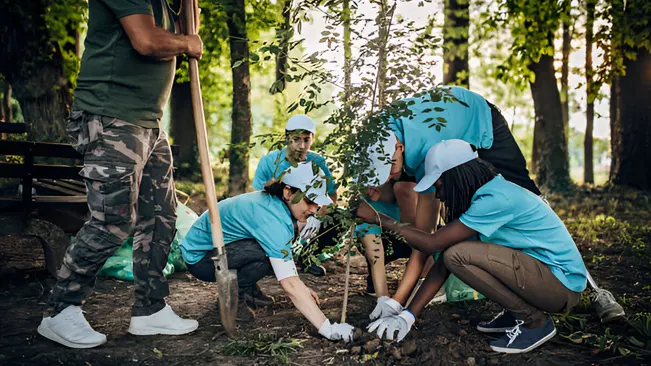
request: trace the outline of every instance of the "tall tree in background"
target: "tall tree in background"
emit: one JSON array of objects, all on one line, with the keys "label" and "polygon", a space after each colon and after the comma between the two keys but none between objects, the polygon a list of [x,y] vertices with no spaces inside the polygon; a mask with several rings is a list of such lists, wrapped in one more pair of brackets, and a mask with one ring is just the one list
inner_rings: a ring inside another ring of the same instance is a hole
[{"label": "tall tree in background", "polygon": [[584,140],[584,183],[594,184],[593,140],[594,112],[594,100],[598,90],[594,90],[593,75],[594,73],[592,65],[593,32],[596,0],[586,0],[586,54],[585,69],[587,98],[586,123],[586,128]]},{"label": "tall tree in background", "polygon": [[[636,187],[644,189],[651,189],[651,169],[648,164],[651,159],[651,114],[651,50],[651,3],[645,0],[614,0],[612,6],[612,35],[619,37],[611,39],[613,49],[619,56],[624,73],[619,76],[619,98],[617,102],[619,109],[618,124],[613,131],[617,135],[611,180],[617,185],[623,185]],[[616,59],[613,63],[615,67],[619,64]]]},{"label": "tall tree in background", "polygon": [[228,0],[225,5],[226,9],[232,70],[233,90],[231,141],[229,152],[229,173],[228,190],[230,196],[245,192],[249,181],[248,160],[248,155],[251,133],[251,115],[249,49],[247,37],[245,4],[244,0]]},{"label": "tall tree in background", "polygon": [[350,0],[343,0],[342,5],[343,42],[344,56],[344,96],[343,100],[345,105],[349,106],[352,90],[352,61],[351,38],[351,13]]},{"label": "tall tree in background", "polygon": [[470,84],[469,67],[468,63],[469,57],[469,0],[445,0],[445,17],[443,30],[444,44],[444,66],[443,83],[447,85],[459,85],[468,88]]},{"label": "tall tree in background", "polygon": [[197,174],[200,170],[199,161],[197,151],[196,131],[192,106],[190,82],[186,81],[177,82],[176,81],[173,85],[170,97],[170,136],[172,137],[174,145],[178,146],[179,150],[178,156],[175,159],[179,168],[176,173],[176,178],[191,178]]},{"label": "tall tree in background", "polygon": [[287,72],[287,68],[289,52],[289,41],[291,38],[293,31],[291,20],[291,0],[281,0],[282,7],[281,11],[282,15],[282,19],[276,29],[276,39],[280,46],[280,51],[276,56],[276,87],[272,89],[272,94],[281,92],[285,89],[286,83],[285,76]]},{"label": "tall tree in background", "polygon": [[563,120],[561,100],[554,68],[554,34],[559,29],[563,6],[556,0],[541,1],[529,0],[520,1],[506,0],[505,4],[514,40],[512,52],[504,68],[509,70],[510,77],[522,79],[524,74],[529,84],[534,102],[535,117],[534,138],[534,155],[536,159],[535,170],[537,183],[553,191],[565,190],[572,185],[569,175],[569,162],[568,145]]},{"label": "tall tree in background", "polygon": [[562,22],[562,55],[561,78],[561,89],[560,93],[561,97],[563,120],[566,137],[567,138],[569,134],[569,57],[572,49],[571,46],[572,35],[574,30],[574,25],[570,14],[571,8],[571,0],[564,0],[563,4],[564,8]]},{"label": "tall tree in background", "polygon": [[66,135],[64,123],[71,101],[71,92],[78,69],[79,60],[76,55],[76,33],[79,25],[85,17],[86,2],[82,0],[36,0],[32,1],[2,0],[0,4],[0,46],[0,72],[11,86],[14,98],[18,100],[26,122],[30,124],[30,139],[38,141],[61,141]]}]

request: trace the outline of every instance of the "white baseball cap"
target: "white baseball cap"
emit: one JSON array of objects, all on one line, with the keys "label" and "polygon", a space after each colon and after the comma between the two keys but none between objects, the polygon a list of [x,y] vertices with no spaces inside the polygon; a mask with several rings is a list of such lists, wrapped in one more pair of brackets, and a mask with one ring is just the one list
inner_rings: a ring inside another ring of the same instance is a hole
[{"label": "white baseball cap", "polygon": [[474,159],[478,158],[478,154],[471,146],[468,142],[458,139],[451,139],[442,141],[431,147],[427,153],[424,163],[424,170],[425,174],[414,188],[414,191],[421,192],[430,188],[440,177],[442,173]]},{"label": "white baseball cap", "polygon": [[285,130],[288,131],[303,130],[308,131],[314,134],[316,133],[316,127],[315,123],[311,118],[306,115],[295,115],[289,118],[286,125]]},{"label": "white baseball cap", "polygon": [[332,204],[333,202],[328,196],[326,192],[327,181],[324,172],[317,166],[309,162],[298,163],[297,167],[289,167],[283,174],[281,181],[291,187],[298,188],[301,192],[305,193],[305,197],[321,206]]},{"label": "white baseball cap", "polygon": [[[371,165],[364,171],[363,175],[372,175],[371,179],[370,186],[379,186],[383,184],[388,180],[391,170],[393,164],[392,161],[393,156],[396,150],[396,144],[397,140],[393,131],[386,131],[388,136],[381,136],[379,140],[368,148],[366,152],[366,155]],[[351,181],[354,183],[357,181],[357,177],[352,177]]]}]

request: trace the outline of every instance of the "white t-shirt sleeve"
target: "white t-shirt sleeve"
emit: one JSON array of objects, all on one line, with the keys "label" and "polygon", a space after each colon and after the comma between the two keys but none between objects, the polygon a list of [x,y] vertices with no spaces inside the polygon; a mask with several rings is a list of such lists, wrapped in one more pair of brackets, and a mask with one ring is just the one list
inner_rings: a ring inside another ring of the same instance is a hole
[{"label": "white t-shirt sleeve", "polygon": [[275,274],[278,281],[280,281],[289,277],[298,276],[298,273],[295,264],[293,260],[288,260],[277,258],[269,258],[271,264]]}]

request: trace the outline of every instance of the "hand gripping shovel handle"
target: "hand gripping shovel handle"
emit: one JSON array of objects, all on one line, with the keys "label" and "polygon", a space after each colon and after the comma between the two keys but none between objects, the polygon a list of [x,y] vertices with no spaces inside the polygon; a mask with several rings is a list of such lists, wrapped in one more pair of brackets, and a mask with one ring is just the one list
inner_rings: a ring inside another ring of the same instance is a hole
[{"label": "hand gripping shovel handle", "polygon": [[[215,262],[215,272],[218,289],[220,313],[222,323],[228,335],[233,335],[236,329],[235,320],[237,316],[238,294],[237,277],[234,271],[229,271],[225,250],[213,174],[210,161],[207,132],[201,92],[197,59],[189,57],[189,71],[194,119],[196,130],[200,165],[206,192],[206,196],[209,213],[213,244],[216,251],[216,256],[212,258]],[[195,21],[195,0],[184,0],[184,20],[186,34],[196,34]]]}]

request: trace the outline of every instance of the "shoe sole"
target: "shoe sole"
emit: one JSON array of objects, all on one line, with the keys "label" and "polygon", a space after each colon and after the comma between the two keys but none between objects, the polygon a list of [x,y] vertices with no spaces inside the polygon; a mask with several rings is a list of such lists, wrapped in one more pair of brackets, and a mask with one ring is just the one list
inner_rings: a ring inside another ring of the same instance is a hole
[{"label": "shoe sole", "polygon": [[615,314],[605,318],[601,318],[601,322],[604,323],[608,323],[615,320],[625,317],[625,312],[623,311],[619,313],[617,313]]},{"label": "shoe sole", "polygon": [[515,324],[513,324],[513,325],[509,327],[497,328],[485,328],[480,325],[477,325],[476,329],[481,332],[484,333],[502,333],[515,327]]},{"label": "shoe sole", "polygon": [[522,353],[526,353],[531,351],[540,346],[552,338],[556,335],[556,328],[552,332],[540,340],[529,347],[525,349],[517,349],[500,347],[490,346],[493,351],[503,353],[513,354]]},{"label": "shoe sole", "polygon": [[37,330],[40,335],[50,340],[71,348],[80,349],[84,349],[93,348],[99,346],[107,342],[106,336],[102,342],[93,344],[86,344],[74,343],[66,340],[62,338],[48,328],[41,325],[40,324]]},{"label": "shoe sole", "polygon": [[175,330],[160,328],[151,327],[134,329],[130,326],[128,333],[135,335],[141,336],[150,335],[182,335],[190,333],[194,331],[198,328],[198,323],[196,326],[189,328],[179,330]]}]

